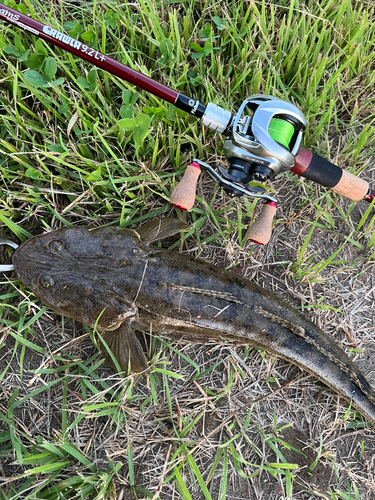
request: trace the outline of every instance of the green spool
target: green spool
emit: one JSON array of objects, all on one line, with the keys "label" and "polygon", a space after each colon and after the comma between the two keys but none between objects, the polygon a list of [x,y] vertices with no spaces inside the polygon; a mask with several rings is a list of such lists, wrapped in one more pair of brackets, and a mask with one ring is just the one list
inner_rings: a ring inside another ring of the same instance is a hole
[{"label": "green spool", "polygon": [[270,123],[268,131],[271,138],[275,141],[282,145],[289,150],[289,146],[295,130],[293,125],[287,121],[279,118],[273,118]]}]

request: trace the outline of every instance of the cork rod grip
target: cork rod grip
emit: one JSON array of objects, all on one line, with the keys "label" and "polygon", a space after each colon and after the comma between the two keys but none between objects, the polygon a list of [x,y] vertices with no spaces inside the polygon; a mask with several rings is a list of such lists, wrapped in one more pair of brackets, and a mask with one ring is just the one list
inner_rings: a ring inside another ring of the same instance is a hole
[{"label": "cork rod grip", "polygon": [[369,183],[355,176],[349,172],[344,169],[342,176],[339,182],[331,189],[335,192],[344,196],[354,201],[358,201],[362,199],[367,195],[369,188]]},{"label": "cork rod grip", "polygon": [[200,167],[198,163],[193,162],[188,165],[184,174],[181,180],[172,193],[170,199],[171,204],[175,206],[184,210],[190,210],[193,206],[195,201],[196,189],[197,182],[201,171]]},{"label": "cork rod grip", "polygon": [[273,221],[277,208],[276,203],[272,202],[268,202],[263,205],[261,212],[258,217],[254,223],[249,227],[247,234],[247,239],[259,244],[264,245],[268,243],[271,237],[272,233],[272,225]]},{"label": "cork rod grip", "polygon": [[354,201],[358,201],[365,198],[369,190],[369,184],[365,181],[344,170],[314,153],[301,147],[296,159],[295,166],[290,170],[293,172],[317,183],[325,187]]}]

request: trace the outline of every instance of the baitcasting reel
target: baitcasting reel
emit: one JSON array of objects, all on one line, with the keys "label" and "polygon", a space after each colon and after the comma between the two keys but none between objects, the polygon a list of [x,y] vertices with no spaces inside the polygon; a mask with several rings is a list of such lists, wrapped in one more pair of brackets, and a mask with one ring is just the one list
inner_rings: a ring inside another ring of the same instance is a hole
[{"label": "baitcasting reel", "polygon": [[[254,95],[243,102],[233,122],[231,136],[224,141],[224,153],[230,165],[227,173],[222,167],[218,167],[222,177],[232,182],[234,186],[223,186],[228,195],[240,196],[243,194],[236,190],[235,183],[246,185],[250,182],[264,182],[281,172],[289,170],[294,166],[295,158],[299,150],[307,122],[302,112],[292,104],[270,96]],[[254,191],[251,186],[247,186],[250,192]]]},{"label": "baitcasting reel", "polygon": [[301,111],[292,104],[271,96],[261,95],[254,95],[244,101],[236,114],[225,128],[225,133],[229,134],[224,143],[224,154],[229,164],[228,170],[218,164],[215,169],[206,163],[196,159],[188,166],[183,178],[172,194],[171,203],[186,210],[191,209],[194,203],[196,184],[201,168],[207,172],[224,190],[231,197],[243,196],[261,198],[267,200],[260,215],[248,234],[248,238],[262,244],[267,242],[271,234],[272,221],[276,210],[276,199],[266,193],[266,189],[258,184],[273,178],[281,172],[291,170],[295,164],[295,158],[298,154],[307,122]]}]

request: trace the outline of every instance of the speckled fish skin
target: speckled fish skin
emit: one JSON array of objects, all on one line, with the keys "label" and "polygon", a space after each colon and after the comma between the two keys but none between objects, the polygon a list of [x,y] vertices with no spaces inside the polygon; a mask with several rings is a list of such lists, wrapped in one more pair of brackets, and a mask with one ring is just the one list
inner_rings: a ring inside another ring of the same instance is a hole
[{"label": "speckled fish skin", "polygon": [[356,366],[339,346],[331,338],[299,312],[263,288],[228,271],[176,252],[148,246],[141,237],[141,231],[111,227],[94,228],[76,227],[56,231],[37,236],[23,243],[14,253],[13,261],[18,277],[42,302],[53,310],[102,331],[113,331],[113,336],[122,324],[140,329],[203,342],[211,339],[226,339],[259,347],[297,365],[312,374],[348,400],[352,400],[354,407],[375,426],[375,392]]}]

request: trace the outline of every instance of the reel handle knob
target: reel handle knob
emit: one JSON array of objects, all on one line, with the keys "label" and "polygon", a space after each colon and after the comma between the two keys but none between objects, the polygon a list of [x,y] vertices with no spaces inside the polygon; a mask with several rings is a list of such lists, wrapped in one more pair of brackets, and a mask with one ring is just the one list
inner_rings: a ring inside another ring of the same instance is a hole
[{"label": "reel handle knob", "polygon": [[264,245],[268,243],[271,237],[272,231],[272,225],[275,214],[276,214],[277,206],[275,202],[266,202],[263,206],[261,211],[256,220],[249,228],[247,234],[247,239],[261,245]]},{"label": "reel handle knob", "polygon": [[189,210],[193,207],[195,200],[196,191],[196,187],[199,176],[201,172],[201,169],[198,163],[193,162],[188,165],[184,174],[181,180],[172,193],[170,199],[171,204],[181,209],[185,210]]}]

